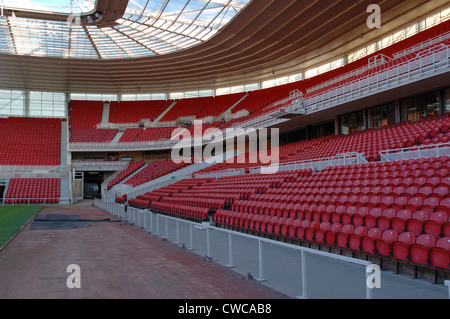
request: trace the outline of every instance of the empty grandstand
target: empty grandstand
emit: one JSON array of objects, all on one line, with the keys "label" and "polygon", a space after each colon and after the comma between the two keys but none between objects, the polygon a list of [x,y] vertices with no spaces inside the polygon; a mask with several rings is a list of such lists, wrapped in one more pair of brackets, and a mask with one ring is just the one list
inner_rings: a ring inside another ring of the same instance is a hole
[{"label": "empty grandstand", "polygon": [[[447,0],[372,1],[381,11],[381,28],[370,27],[368,5],[365,1],[101,1],[66,1],[58,6],[32,1],[3,1],[0,22],[0,61],[3,75],[0,80],[0,204],[6,207],[44,205],[44,210],[34,229],[45,230],[45,218],[56,218],[51,226],[64,228],[60,222],[98,222],[99,234],[118,247],[142,227],[147,235],[163,237],[174,247],[188,248],[207,260],[216,262],[289,297],[314,298],[448,298],[450,269],[450,9]],[[368,270],[378,266],[389,283],[378,290],[366,283]],[[317,279],[331,269],[348,282],[329,288]],[[185,275],[167,275],[157,285],[174,287],[177,280],[191,275],[187,269]],[[89,213],[78,213],[84,218],[62,216],[87,203]],[[143,290],[142,297],[170,298],[170,292],[159,293]],[[82,248],[98,239],[85,228],[87,241],[77,236]],[[118,258],[104,257],[118,263],[134,259],[122,251]],[[185,298],[208,298],[192,287],[193,296],[183,292]],[[140,258],[138,244],[134,242],[127,249]],[[165,260],[154,264],[155,278],[162,272],[155,267],[172,262]],[[0,261],[0,279],[20,276],[12,270],[2,278]],[[0,297],[8,297],[8,292],[0,287]],[[263,158],[277,154],[275,163]],[[49,296],[67,297],[55,290]],[[115,228],[111,220],[127,227]],[[87,254],[97,259],[97,249]],[[47,259],[59,260],[52,252]],[[174,161],[174,153],[184,161]]]}]

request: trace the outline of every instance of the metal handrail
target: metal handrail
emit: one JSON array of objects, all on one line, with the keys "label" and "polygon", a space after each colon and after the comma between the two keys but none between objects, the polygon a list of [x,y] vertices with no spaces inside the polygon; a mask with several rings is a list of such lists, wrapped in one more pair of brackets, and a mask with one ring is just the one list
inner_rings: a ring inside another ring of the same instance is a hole
[{"label": "metal handrail", "polygon": [[[438,157],[442,155],[450,154],[450,142],[446,142],[444,143],[414,146],[406,148],[400,148],[388,150],[379,151],[380,156],[382,161],[387,161],[407,159],[416,158]],[[407,154],[412,155],[407,157]]]},{"label": "metal handrail", "polygon": [[[354,81],[332,88],[313,97],[305,98],[305,103],[307,107],[307,110],[314,111],[318,109],[319,105],[337,103],[341,100],[350,96],[358,96],[364,91],[370,91],[374,88],[378,89],[382,86],[394,83],[398,83],[400,79],[406,77],[408,79],[417,74],[418,71],[420,76],[424,69],[429,70],[431,66],[434,70],[436,67],[436,63],[444,61],[446,62],[441,66],[448,66],[449,62],[450,48],[435,51],[429,55],[424,57],[420,57],[400,63],[377,72],[372,73]],[[437,53],[446,52],[445,56],[439,59],[436,59]],[[390,71],[393,76],[387,77],[379,76],[388,74]],[[429,61],[431,57],[431,62]]]},{"label": "metal handrail", "polygon": [[[206,231],[206,255],[209,259],[213,259],[213,252],[211,242],[211,230],[228,234],[228,246],[229,258],[227,266],[231,268],[234,267],[233,248],[233,243],[232,239],[234,236],[244,238],[255,240],[258,244],[258,263],[259,275],[256,280],[265,282],[264,275],[262,243],[265,243],[295,250],[301,254],[301,265],[302,289],[302,296],[296,298],[307,298],[307,275],[305,259],[307,254],[324,257],[345,262],[363,266],[365,269],[366,299],[372,299],[372,289],[367,284],[370,272],[370,268],[373,264],[372,262],[305,247],[249,234],[217,227],[208,223],[202,223],[194,222],[166,215],[153,213],[151,210],[144,210],[138,209],[128,206],[125,212],[125,205],[108,202],[104,202],[96,199],[94,201],[95,206],[121,218],[122,219],[168,240],[169,240],[168,221],[170,220],[176,223],[175,244],[179,243],[179,223],[188,224],[190,231],[190,238],[189,249],[194,250],[192,231],[194,227],[200,227]],[[165,222],[165,232],[161,233],[159,218],[164,218]],[[154,217],[157,221],[153,222]]]}]

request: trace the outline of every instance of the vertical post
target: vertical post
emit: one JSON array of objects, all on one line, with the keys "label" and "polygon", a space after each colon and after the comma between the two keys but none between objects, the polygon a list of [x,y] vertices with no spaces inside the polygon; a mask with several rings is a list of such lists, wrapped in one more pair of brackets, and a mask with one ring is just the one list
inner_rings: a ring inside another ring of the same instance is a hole
[{"label": "vertical post", "polygon": [[207,240],[207,250],[206,254],[209,258],[211,257],[210,244],[210,227],[208,227],[206,228]]},{"label": "vertical post", "polygon": [[176,223],[176,242],[178,245],[179,241],[179,222],[177,218]]},{"label": "vertical post", "polygon": [[259,259],[258,257],[259,263],[259,278],[256,279],[259,281],[265,281],[264,277],[263,276],[263,256],[262,245],[262,241],[258,239],[258,251]]},{"label": "vertical post", "polygon": [[301,256],[302,280],[302,296],[305,300],[307,297],[307,285],[306,266],[306,254],[303,249],[301,252]]},{"label": "vertical post", "polygon": [[144,212],[143,228],[146,230],[147,230],[147,210],[142,211]]},{"label": "vertical post", "polygon": [[231,232],[228,232],[228,240],[229,248],[229,262],[227,266],[227,267],[232,268],[234,268],[233,261],[232,240],[232,236]]},{"label": "vertical post", "polygon": [[192,250],[194,249],[193,244],[193,228],[192,224],[189,224],[190,236],[190,249]]},{"label": "vertical post", "polygon": [[169,218],[165,217],[165,235],[166,237],[164,238],[168,239],[169,238],[168,231],[168,219]]},{"label": "vertical post", "polygon": [[153,214],[154,216],[153,212],[149,211],[150,215],[150,232],[153,232]]},{"label": "vertical post", "polygon": [[156,235],[160,236],[159,235],[159,219],[157,214],[156,216]]}]

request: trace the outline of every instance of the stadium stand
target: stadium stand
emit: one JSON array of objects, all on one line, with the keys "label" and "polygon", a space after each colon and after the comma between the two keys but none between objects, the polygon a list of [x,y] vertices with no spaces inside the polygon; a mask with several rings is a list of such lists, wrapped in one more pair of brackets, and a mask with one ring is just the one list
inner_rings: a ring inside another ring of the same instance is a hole
[{"label": "stadium stand", "polygon": [[141,161],[134,162],[130,162],[126,169],[119,173],[117,177],[115,178],[108,184],[107,188],[109,189],[113,187],[115,185],[119,183],[126,178],[132,174],[145,165],[145,161],[141,160]]},{"label": "stadium stand", "polygon": [[0,118],[0,165],[8,165],[15,166],[19,165],[26,166],[56,166],[60,165],[61,140],[61,119],[34,118],[18,117],[10,117],[8,118]]},{"label": "stadium stand", "polygon": [[119,101],[121,102],[114,101],[110,103],[109,122],[114,123],[137,123],[143,119],[148,119],[151,121],[155,120],[173,101],[171,100],[157,100],[153,101]]},{"label": "stadium stand", "polygon": [[45,203],[47,204],[52,203],[59,203],[60,193],[60,178],[11,178],[8,191],[5,197],[5,204],[22,204]]},{"label": "stadium stand", "polygon": [[174,106],[158,121],[160,122],[173,122],[183,117],[194,117],[206,104],[210,102],[213,97],[199,97],[195,98],[189,98],[178,100]]},{"label": "stadium stand", "polygon": [[135,187],[153,180],[160,177],[171,173],[184,167],[189,164],[183,163],[178,164],[169,159],[159,161],[154,161],[148,164],[142,169],[137,173],[130,178],[124,181],[123,184],[131,185],[131,186]]},{"label": "stadium stand", "polygon": [[[206,180],[188,189],[182,189],[175,193],[167,193],[162,189],[146,194],[148,201],[146,206],[160,211],[187,216],[195,212],[194,208],[207,208],[209,212],[215,211],[214,221],[223,227],[230,227],[243,231],[251,231],[259,234],[327,245],[370,255],[374,255],[433,268],[449,269],[448,254],[445,250],[448,245],[448,227],[450,223],[450,177],[447,157],[362,164],[345,167],[331,167],[320,172],[298,171],[279,172],[273,175],[250,174],[223,178],[216,180]],[[446,169],[429,169],[432,164]],[[412,214],[421,211],[422,217]]]},{"label": "stadium stand", "polygon": [[79,128],[70,130],[72,131],[70,138],[70,143],[108,143],[112,141],[118,132],[118,129],[107,129],[85,128]]},{"label": "stadium stand", "polygon": [[95,128],[97,124],[101,123],[102,119],[103,105],[104,103],[101,101],[89,101],[71,100],[69,103],[69,124],[72,130],[82,128]]}]

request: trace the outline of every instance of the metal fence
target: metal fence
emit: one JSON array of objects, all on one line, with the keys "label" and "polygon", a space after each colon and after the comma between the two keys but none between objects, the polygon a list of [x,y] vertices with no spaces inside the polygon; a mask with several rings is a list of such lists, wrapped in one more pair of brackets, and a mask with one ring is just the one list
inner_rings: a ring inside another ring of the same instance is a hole
[{"label": "metal fence", "polygon": [[433,157],[450,156],[450,141],[445,143],[416,146],[412,146],[414,147],[396,149],[380,151],[381,161],[392,161],[413,159]]},{"label": "metal fence", "polygon": [[192,251],[207,259],[231,268],[241,274],[262,282],[266,285],[291,297],[300,298],[347,298],[352,299],[363,298],[372,299],[372,288],[367,284],[371,270],[372,262],[358,259],[261,237],[217,227],[210,223],[198,223],[154,213],[149,210],[143,210],[119,204],[95,200],[96,206],[111,213],[125,221],[142,228],[146,231]]}]

